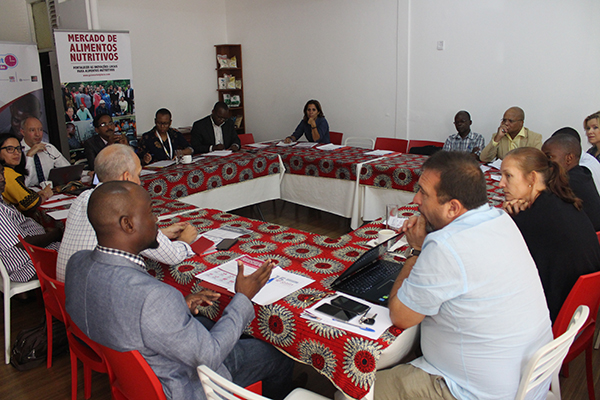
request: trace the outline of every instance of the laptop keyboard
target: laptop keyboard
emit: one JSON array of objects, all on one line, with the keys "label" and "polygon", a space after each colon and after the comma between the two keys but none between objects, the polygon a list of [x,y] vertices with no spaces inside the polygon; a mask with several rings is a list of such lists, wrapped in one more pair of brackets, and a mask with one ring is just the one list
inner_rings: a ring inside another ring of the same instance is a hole
[{"label": "laptop keyboard", "polygon": [[338,288],[353,292],[356,294],[363,294],[367,292],[379,283],[390,277],[397,276],[403,266],[402,264],[395,262],[381,260],[379,265],[376,267],[360,273],[347,281],[342,283]]}]

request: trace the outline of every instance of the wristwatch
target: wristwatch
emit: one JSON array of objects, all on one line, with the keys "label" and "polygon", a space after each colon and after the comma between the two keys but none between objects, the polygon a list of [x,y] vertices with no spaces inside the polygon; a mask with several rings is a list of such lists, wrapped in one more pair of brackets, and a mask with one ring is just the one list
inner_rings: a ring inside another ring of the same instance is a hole
[{"label": "wristwatch", "polygon": [[407,259],[414,256],[419,256],[421,252],[421,250],[416,249],[412,247],[411,247],[407,249],[404,254]]}]

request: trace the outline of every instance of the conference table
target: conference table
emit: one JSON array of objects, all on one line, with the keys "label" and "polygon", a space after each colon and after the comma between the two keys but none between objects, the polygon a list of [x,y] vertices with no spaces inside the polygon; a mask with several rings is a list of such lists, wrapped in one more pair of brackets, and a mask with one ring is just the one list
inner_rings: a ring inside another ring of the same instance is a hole
[{"label": "conference table", "polygon": [[412,201],[413,191],[420,174],[420,168],[427,156],[393,153],[385,155],[372,154],[374,150],[346,146],[332,150],[322,150],[320,145],[309,147],[305,144],[297,144],[293,146],[278,146],[276,142],[264,142],[265,147],[259,149],[259,153],[273,153],[279,155],[287,170],[281,182],[281,199],[294,203],[326,211],[350,219],[350,225],[354,230],[365,221],[379,218],[384,214],[385,208],[370,209],[369,218],[364,218],[365,211],[371,204],[365,205],[365,187],[393,189],[388,195],[389,203],[405,205]]},{"label": "conference table", "polygon": [[[326,180],[325,188],[331,188],[333,182],[349,183],[344,192],[357,195],[360,189],[370,189],[393,196],[391,203],[399,204],[396,195],[408,193],[407,203],[411,201],[425,156],[394,153],[383,157],[366,155],[369,149],[343,148],[329,152],[311,148],[295,149],[271,146],[257,151],[237,153],[226,157],[203,158],[195,163],[165,167],[142,178],[142,185],[151,193],[153,209],[161,227],[185,220],[203,232],[223,226],[231,226],[248,230],[231,249],[202,256],[197,255],[177,265],[168,266],[146,259],[147,269],[152,276],[178,289],[184,296],[204,289],[195,275],[245,254],[264,260],[271,259],[287,271],[314,279],[312,284],[268,306],[255,305],[256,317],[246,329],[246,333],[272,344],[294,359],[312,366],[349,398],[359,399],[371,396],[376,370],[396,363],[411,350],[415,340],[417,327],[404,331],[392,326],[376,341],[351,332],[301,318],[302,311],[315,303],[309,299],[332,292],[329,285],[367,249],[366,243],[375,238],[383,226],[380,218],[338,238],[331,238],[267,222],[249,219],[216,209],[225,202],[222,190],[230,186],[240,196],[240,184],[275,178],[282,187],[288,176]],[[500,206],[503,192],[498,186],[498,174],[490,170],[485,173],[490,204]],[[230,296],[223,296],[211,306],[200,308],[200,313],[216,321],[230,301]],[[214,205],[198,204],[188,201],[188,197],[213,191],[220,200]],[[400,216],[408,217],[419,213],[415,204],[406,204],[400,208]],[[401,263],[404,259],[397,255],[387,255]],[[318,184],[313,184],[310,191],[316,195]],[[281,182],[283,171],[288,171]]]},{"label": "conference table", "polygon": [[[377,237],[378,231],[384,227],[380,218],[338,238],[323,236],[272,223],[250,219],[215,209],[201,209],[167,197],[156,197],[153,202],[160,226],[164,227],[176,222],[187,221],[203,232],[225,226],[247,229],[248,233],[241,236],[233,247],[204,256],[197,255],[177,265],[167,266],[151,260],[146,260],[147,269],[151,275],[177,289],[184,295],[204,290],[203,283],[194,276],[243,255],[248,255],[264,260],[271,259],[287,271],[314,279],[313,283],[272,304],[264,306],[255,305],[256,317],[246,329],[245,333],[272,344],[295,360],[310,365],[327,378],[349,399],[372,398],[376,370],[393,365],[410,352],[416,339],[417,326],[405,331],[393,326],[376,340],[299,317],[302,311],[315,303],[320,295],[333,293],[329,285],[367,249],[367,242]],[[503,200],[498,175],[487,171],[486,176],[489,203],[493,206],[500,206]],[[212,305],[200,308],[200,314],[217,321],[231,298],[225,294]],[[400,208],[399,216],[408,217],[419,214],[416,204],[409,204]],[[404,258],[396,253],[384,256],[402,263]]]},{"label": "conference table", "polygon": [[191,164],[175,164],[161,168],[151,165],[144,167],[141,179],[142,186],[149,192],[152,197],[164,197],[178,200],[194,206],[208,208],[217,208],[223,210],[231,210],[266,201],[280,198],[280,183],[285,170],[279,155],[269,153],[259,154],[254,154],[247,152],[238,152],[225,156],[197,156]]},{"label": "conference table", "polygon": [[[382,227],[381,220],[371,223],[338,238],[331,238],[267,222],[250,219],[214,209],[185,209],[186,203],[163,198],[158,204],[161,209],[159,225],[163,227],[176,222],[187,221],[203,232],[223,226],[245,228],[249,232],[241,236],[236,244],[227,251],[220,251],[204,256],[197,255],[177,265],[169,266],[150,260],[146,260],[147,269],[151,275],[179,290],[184,296],[203,290],[202,282],[194,277],[199,273],[245,254],[264,260],[271,259],[287,271],[314,279],[313,283],[272,304],[264,306],[255,305],[256,317],[244,332],[272,344],[295,360],[312,366],[320,373],[332,381],[335,386],[350,398],[360,399],[368,394],[375,380],[375,373],[383,351],[395,344],[393,358],[397,361],[411,349],[414,342],[416,329],[401,335],[402,331],[394,326],[390,327],[379,339],[375,340],[300,317],[301,312],[315,303],[314,296],[333,293],[329,285],[367,249],[366,243],[375,238]],[[200,314],[217,321],[232,297],[224,295],[211,306],[200,307]],[[406,216],[417,214],[416,208],[408,206],[404,212]],[[398,261],[403,261],[403,257],[388,255]]]}]

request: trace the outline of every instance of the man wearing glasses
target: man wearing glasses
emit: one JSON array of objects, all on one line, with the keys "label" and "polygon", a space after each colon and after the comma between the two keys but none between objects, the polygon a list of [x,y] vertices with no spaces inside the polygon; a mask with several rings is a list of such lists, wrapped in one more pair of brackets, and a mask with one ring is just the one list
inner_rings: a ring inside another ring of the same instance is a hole
[{"label": "man wearing glasses", "polygon": [[541,150],[542,142],[542,136],[524,127],[524,111],[518,107],[511,107],[505,112],[498,130],[486,147],[481,151],[480,158],[481,162],[491,162],[496,158],[503,159],[508,152],[519,147],[534,147]]},{"label": "man wearing glasses", "polygon": [[88,167],[92,172],[94,169],[94,161],[98,153],[106,146],[114,143],[129,144],[125,135],[115,135],[115,125],[110,115],[102,114],[94,116],[93,125],[97,134],[93,136],[84,142],[84,153],[88,161]]},{"label": "man wearing glasses", "polygon": [[26,187],[39,186],[41,182],[46,181],[51,169],[59,167],[69,166],[70,164],[60,152],[51,144],[42,141],[44,133],[42,124],[38,118],[30,117],[22,121],[21,128],[23,152],[26,156],[26,168],[28,172],[25,181]]}]

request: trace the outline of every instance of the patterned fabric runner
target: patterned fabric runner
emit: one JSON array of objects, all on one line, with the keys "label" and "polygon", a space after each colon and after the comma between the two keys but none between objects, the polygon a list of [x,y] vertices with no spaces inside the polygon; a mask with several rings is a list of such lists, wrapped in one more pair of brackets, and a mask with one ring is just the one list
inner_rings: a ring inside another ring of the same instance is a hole
[{"label": "patterned fabric runner", "polygon": [[[280,164],[277,155],[268,153],[254,154],[242,152],[223,157],[216,157],[208,156],[203,159],[191,164],[172,165],[161,169],[156,173],[147,175],[141,177],[142,185],[153,197],[165,197],[175,199],[234,183],[238,183],[255,178],[280,173]],[[149,170],[154,168],[145,167]]]}]

